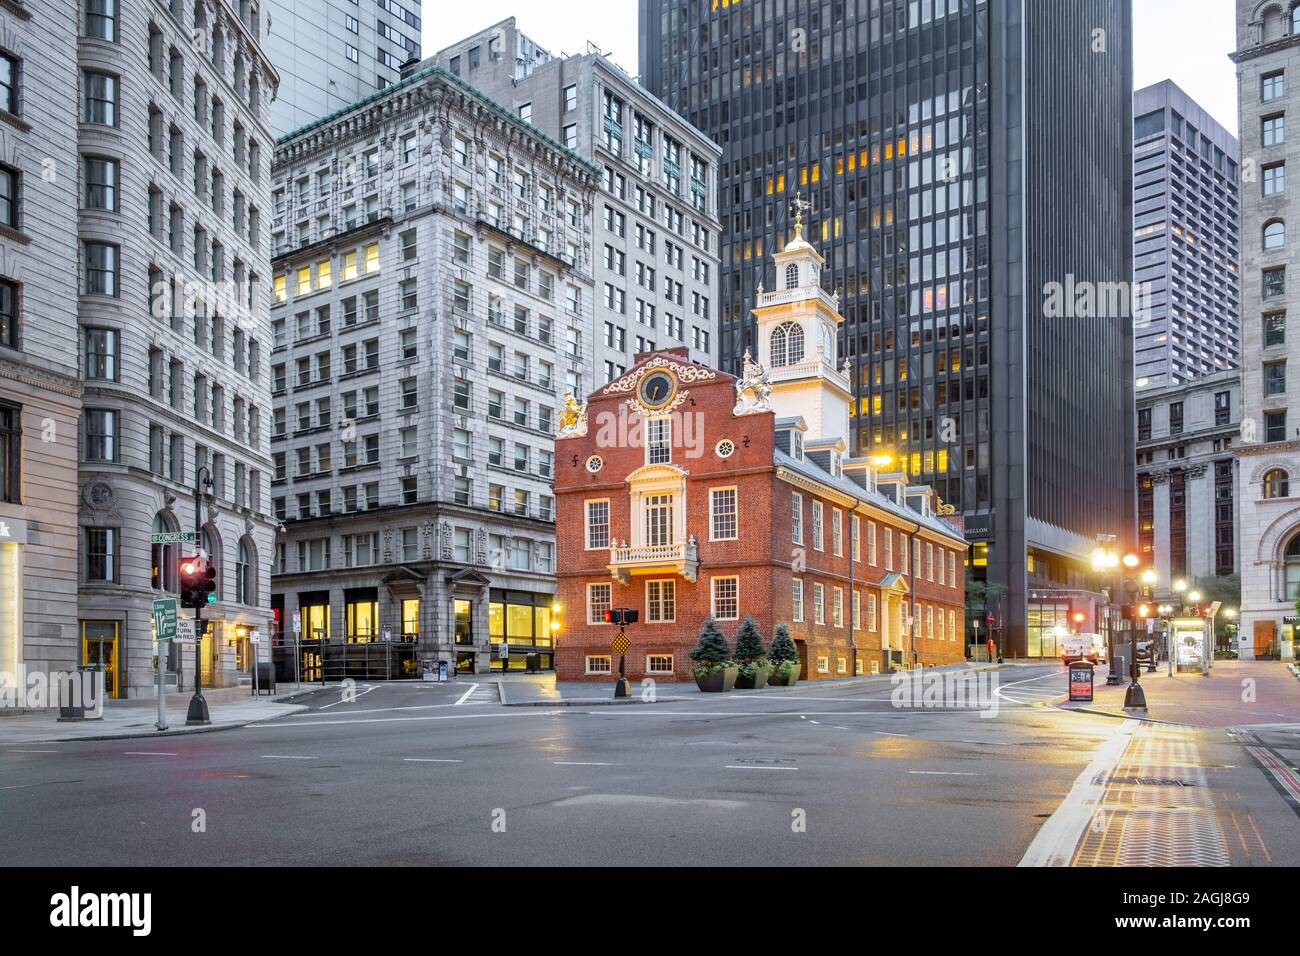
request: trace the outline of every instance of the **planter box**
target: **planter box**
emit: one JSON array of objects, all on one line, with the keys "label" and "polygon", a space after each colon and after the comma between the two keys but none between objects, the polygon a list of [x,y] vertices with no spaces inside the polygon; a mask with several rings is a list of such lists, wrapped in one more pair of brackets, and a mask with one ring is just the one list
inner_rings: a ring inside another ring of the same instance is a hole
[{"label": "planter box", "polygon": [[748,677],[738,674],[735,684],[736,689],[761,689],[766,686],[769,681],[770,667],[760,667],[752,677]]},{"label": "planter box", "polygon": [[738,667],[725,667],[717,670],[705,677],[695,677],[697,685],[702,692],[724,692],[732,690],[735,686],[738,675]]},{"label": "planter box", "polygon": [[794,686],[799,681],[799,670],[797,668],[792,669],[788,677],[784,677],[775,671],[768,677],[767,683],[776,686]]}]

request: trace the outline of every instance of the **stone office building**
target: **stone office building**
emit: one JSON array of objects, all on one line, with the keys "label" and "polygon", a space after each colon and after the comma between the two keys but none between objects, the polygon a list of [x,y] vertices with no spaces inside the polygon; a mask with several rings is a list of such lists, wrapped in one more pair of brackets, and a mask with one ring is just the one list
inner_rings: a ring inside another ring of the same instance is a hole
[{"label": "stone office building", "polygon": [[686,345],[693,360],[716,365],[720,234],[717,187],[721,149],[592,46],[584,54],[554,56],[519,31],[512,17],[452,45],[429,60],[468,80],[512,112],[603,168],[598,206],[593,222],[593,270],[596,295],[593,368],[599,381],[610,381],[624,373],[637,353]]},{"label": "stone office building", "polygon": [[1153,597],[1161,604],[1178,600],[1171,583],[1182,579],[1190,589],[1209,578],[1237,573],[1237,544],[1239,529],[1235,449],[1241,426],[1241,373],[1234,370],[1207,376],[1182,385],[1152,388],[1138,392],[1136,465],[1137,473],[1138,545],[1143,567],[1154,567],[1159,578]]},{"label": "stone office building", "polygon": [[[33,0],[20,6],[0,4],[0,674],[70,669],[81,662],[77,621],[77,430],[81,407],[78,373],[77,276],[68,263],[74,258],[78,208],[77,153],[78,94],[76,6],[61,0]],[[65,172],[52,180],[42,179],[47,168]]]},{"label": "stone office building", "polygon": [[[102,661],[118,697],[153,694],[152,601],[179,592],[180,546],[151,546],[151,532],[194,532],[218,569],[218,601],[204,613],[209,624],[199,652],[201,677],[209,685],[233,684],[248,668],[251,633],[269,629],[269,577],[264,570],[272,550],[269,481],[268,322],[270,165],[269,107],[278,79],[261,46],[267,26],[263,5],[216,0],[153,0],[131,3],[84,3],[78,50],[80,81],[78,267],[83,392],[79,512],[81,563],[79,611],[84,658]],[[186,687],[195,657],[187,652],[170,663],[184,668]],[[201,482],[205,501],[197,521],[192,491]]]},{"label": "stone office building", "polygon": [[[592,386],[593,310],[591,219],[599,170],[453,75],[432,65],[369,97],[279,139],[275,158],[273,352],[273,509],[283,524],[275,549],[272,605],[282,646],[301,639],[329,641],[326,660],[352,653],[339,645],[405,644],[406,672],[426,659],[480,672],[501,664],[491,647],[508,643],[511,667],[523,666],[530,652],[551,666],[550,610],[554,592],[554,430],[565,392],[585,394]],[[316,662],[314,648],[302,659],[309,672]]]},{"label": "stone office building", "polygon": [[[1291,384],[1289,371],[1300,365],[1300,336],[1290,329],[1300,258],[1296,254],[1300,204],[1292,201],[1295,169],[1300,162],[1300,136],[1293,127],[1300,110],[1300,4],[1278,0],[1237,0],[1237,51],[1232,55],[1237,67],[1242,156],[1255,158],[1257,176],[1240,182],[1242,273],[1242,437],[1236,448],[1241,522],[1240,538],[1241,608],[1238,653],[1245,658],[1278,657],[1288,637],[1294,647],[1295,603],[1300,596],[1300,502],[1292,492],[1300,475],[1300,387]],[[1287,166],[1293,175],[1288,186]]]}]

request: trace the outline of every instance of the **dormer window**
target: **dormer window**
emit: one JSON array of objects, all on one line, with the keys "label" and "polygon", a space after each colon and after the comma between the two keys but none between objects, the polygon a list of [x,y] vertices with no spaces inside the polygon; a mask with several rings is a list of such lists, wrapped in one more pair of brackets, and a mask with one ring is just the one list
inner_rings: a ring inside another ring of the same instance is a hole
[{"label": "dormer window", "polygon": [[837,451],[832,451],[830,459],[830,472],[832,476],[838,478],[842,476],[842,463],[841,454]]},{"label": "dormer window", "polygon": [[786,274],[785,289],[793,289],[799,287],[799,272],[797,264],[789,264],[786,269]]},{"label": "dormer window", "polygon": [[791,452],[791,457],[798,461],[803,461],[804,457],[802,433],[796,429],[791,430],[791,440],[790,444]]}]

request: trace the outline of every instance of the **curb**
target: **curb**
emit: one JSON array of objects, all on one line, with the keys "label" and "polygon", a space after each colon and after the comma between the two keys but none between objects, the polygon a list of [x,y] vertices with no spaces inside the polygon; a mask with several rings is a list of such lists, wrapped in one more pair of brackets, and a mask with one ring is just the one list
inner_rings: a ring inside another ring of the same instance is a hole
[{"label": "curb", "polygon": [[515,707],[576,707],[646,705],[658,703],[681,702],[687,701],[689,698],[675,697],[659,697],[654,700],[648,701],[636,697],[619,699],[607,698],[593,699],[564,699],[556,701],[540,701],[504,702],[504,706]]},{"label": "curb", "polygon": [[[1057,699],[1053,704],[1056,708],[1065,712],[1089,714],[1123,720],[1134,719],[1147,723],[1174,726],[1181,726],[1194,727],[1197,725],[1187,724],[1182,722],[1158,719],[1129,713],[1103,710],[1098,708],[1080,707],[1067,707],[1062,705],[1067,702],[1063,699]],[[1068,697],[1068,693],[1062,697]]]},{"label": "curb", "polygon": [[176,729],[115,733],[85,736],[65,737],[53,737],[20,741],[23,743],[51,743],[60,742],[73,743],[87,741],[104,741],[128,739],[148,739],[225,731],[247,726],[251,724],[282,718],[290,714],[277,714],[269,716],[257,717],[237,722],[177,728]]}]

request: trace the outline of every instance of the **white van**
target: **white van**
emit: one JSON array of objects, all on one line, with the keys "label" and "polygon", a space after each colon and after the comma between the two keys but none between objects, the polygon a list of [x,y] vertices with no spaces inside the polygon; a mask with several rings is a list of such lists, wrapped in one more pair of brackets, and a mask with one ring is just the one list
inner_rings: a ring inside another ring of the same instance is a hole
[{"label": "white van", "polygon": [[1060,653],[1063,664],[1068,665],[1073,662],[1086,659],[1096,664],[1099,658],[1097,644],[1093,638],[1100,640],[1099,635],[1089,634],[1080,634],[1063,636],[1059,641]]}]

